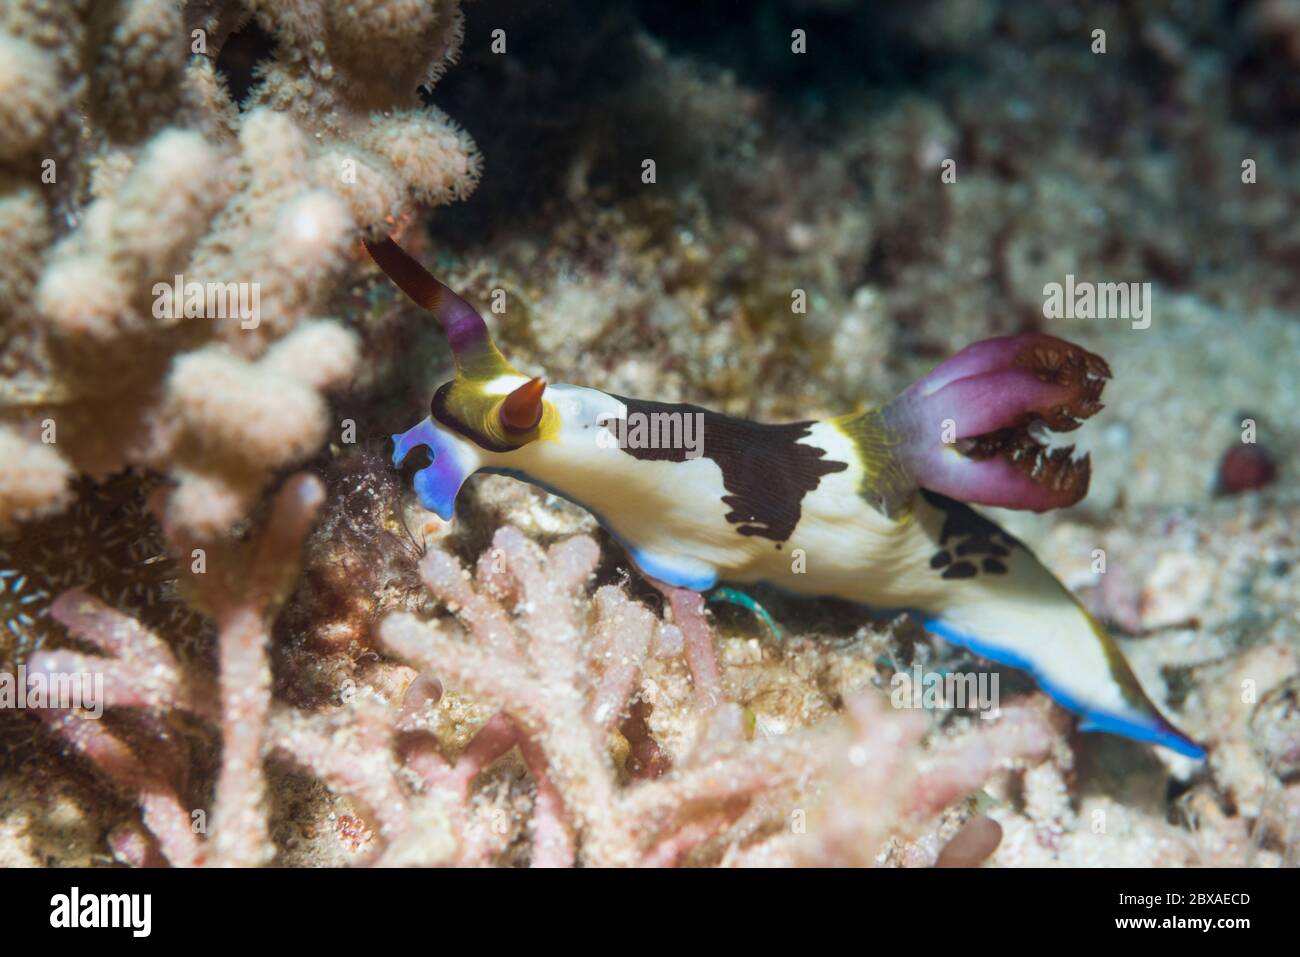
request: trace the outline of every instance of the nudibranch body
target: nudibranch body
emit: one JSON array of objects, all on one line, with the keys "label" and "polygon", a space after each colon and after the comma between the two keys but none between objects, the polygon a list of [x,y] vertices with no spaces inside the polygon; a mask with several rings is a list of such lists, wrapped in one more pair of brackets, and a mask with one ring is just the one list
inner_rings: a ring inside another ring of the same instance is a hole
[{"label": "nudibranch body", "polygon": [[764,425],[686,405],[631,399],[576,385],[547,384],[516,372],[497,350],[476,312],[390,242],[367,245],[380,267],[448,329],[458,374],[434,395],[430,416],[394,439],[397,465],[416,447],[428,447],[432,462],[414,476],[421,504],[449,521],[460,486],[476,471],[500,472],[540,485],[590,510],[622,545],[641,572],[671,586],[703,591],[721,583],[766,583],[808,596],[832,596],[880,609],[907,609],[919,613],[928,629],[991,660],[1028,671],[1050,696],[1085,719],[1084,728],[1106,730],[1201,758],[1203,750],[1166,720],[1144,692],[1114,641],[1028,548],[964,502],[1041,510],[1073,503],[1086,493],[1089,463],[1043,445],[1030,432],[1042,425],[1065,432],[1096,411],[1108,370],[1100,359],[1061,339],[1034,334],[978,342],[949,359],[882,409],[816,422]]}]

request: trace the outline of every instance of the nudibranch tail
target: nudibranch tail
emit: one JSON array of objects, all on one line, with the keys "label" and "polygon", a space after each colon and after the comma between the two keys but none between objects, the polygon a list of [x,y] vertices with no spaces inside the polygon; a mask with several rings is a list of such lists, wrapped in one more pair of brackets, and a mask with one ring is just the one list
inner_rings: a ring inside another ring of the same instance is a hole
[{"label": "nudibranch tail", "polygon": [[1203,749],[1166,719],[1144,691],[1116,642],[1024,544],[966,505],[925,490],[914,504],[913,519],[936,549],[925,564],[946,587],[931,592],[918,606],[928,630],[985,658],[1029,672],[1049,696],[1083,718],[1082,730],[1103,730],[1155,743],[1196,759],[1204,756]]},{"label": "nudibranch tail", "polygon": [[[1078,727],[1081,732],[1102,731],[1162,746],[1198,761],[1206,756],[1205,749],[1164,717],[1146,695],[1113,641],[1081,607],[1078,621],[1093,632],[1081,638],[1090,647],[1071,656],[1069,667],[1059,671],[1041,663],[1041,634],[1035,635],[1034,650],[1028,654],[1004,633],[996,640],[986,640],[972,634],[960,621],[960,614],[925,619],[923,628],[992,661],[1028,672],[1039,686],[1058,704],[1082,718]],[[1070,638],[1059,634],[1055,640],[1066,643]]]},{"label": "nudibranch tail", "polygon": [[1071,431],[1102,408],[1100,397],[1110,371],[1104,360],[1063,339],[1032,333],[986,340],[971,345],[912,385],[880,413],[882,426],[897,436],[896,445],[904,466],[917,485],[965,502],[1038,511],[1072,505],[1086,495],[1090,477],[1089,458],[1072,459],[1073,447],[1049,449],[1034,435],[1035,430]]}]

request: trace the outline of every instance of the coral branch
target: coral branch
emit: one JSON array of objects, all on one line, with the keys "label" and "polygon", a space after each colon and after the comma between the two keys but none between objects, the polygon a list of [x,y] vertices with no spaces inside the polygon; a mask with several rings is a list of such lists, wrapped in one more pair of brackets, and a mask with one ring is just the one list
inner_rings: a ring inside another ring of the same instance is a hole
[{"label": "coral branch", "polygon": [[699,592],[671,586],[653,579],[646,579],[668,598],[674,623],[681,632],[685,654],[690,667],[697,695],[706,706],[711,707],[722,702],[724,695],[713,633],[707,622],[704,598]]},{"label": "coral branch", "polygon": [[[301,546],[324,495],[324,488],[315,477],[299,475],[290,478],[272,501],[270,513],[251,561],[243,563],[235,556],[214,559],[220,571],[195,583],[217,620],[222,697],[223,748],[214,815],[216,862],[228,866],[247,866],[268,861],[271,853],[266,831],[262,761],[263,736],[270,709],[270,628],[279,606],[296,577]],[[240,574],[240,587],[233,586],[232,575]]]},{"label": "coral branch", "polygon": [[[593,861],[630,864],[634,855],[626,834],[611,822],[608,812],[615,799],[610,759],[603,753],[601,728],[621,716],[627,702],[609,693],[615,688],[630,690],[626,675],[614,674],[597,706],[605,717],[597,725],[589,721],[593,676],[586,663],[590,640],[578,618],[575,597],[594,567],[599,553],[593,540],[577,537],[554,546],[546,554],[514,528],[504,528],[495,535],[493,556],[514,580],[518,618],[513,639],[498,631],[505,614],[473,601],[467,624],[485,626],[478,646],[446,637],[439,628],[428,627],[406,614],[387,619],[381,633],[387,649],[432,670],[442,678],[498,704],[517,721],[524,738],[520,748],[539,782],[539,799],[549,825],[541,836],[563,847],[556,796],[548,790],[551,779],[564,795],[567,813],[585,836],[585,850]],[[422,573],[432,593],[447,603],[466,596],[449,578],[446,559],[430,554],[422,564]],[[651,632],[646,620],[638,615],[636,639],[628,644],[644,653]],[[606,595],[605,616],[617,613],[618,599]],[[487,648],[506,649],[506,658],[497,657]],[[635,660],[621,660],[618,668],[636,667]],[[554,862],[553,846],[541,856]]]},{"label": "coral branch", "polygon": [[[201,574],[194,575],[191,583],[217,622],[220,672],[220,702],[213,702],[211,693],[194,690],[168,645],[135,620],[76,588],[62,595],[54,603],[51,614],[75,634],[113,656],[103,659],[66,651],[41,652],[32,658],[33,674],[96,672],[103,676],[105,706],[141,709],[182,709],[220,723],[223,744],[213,823],[215,833],[210,850],[191,833],[190,813],[181,806],[177,786],[99,722],[75,717],[68,711],[40,711],[51,728],[124,791],[138,795],[147,828],[159,842],[163,855],[173,864],[184,865],[207,862],[243,866],[268,862],[272,850],[267,836],[262,751],[271,698],[268,651],[271,624],[297,576],[301,546],[323,497],[323,485],[313,477],[301,474],[288,479],[273,500],[264,528],[251,546],[224,545],[206,560]],[[176,528],[168,529],[175,548],[188,552],[191,543]]]},{"label": "coral branch", "polygon": [[162,856],[174,866],[192,866],[202,861],[202,845],[194,831],[190,812],[181,804],[174,785],[155,772],[99,721],[90,720],[69,711],[41,711],[42,718],[52,730],[124,792],[137,795],[144,825],[158,843]]},{"label": "coral branch", "polygon": [[[652,779],[621,784],[603,744],[609,727],[635,720],[630,705],[657,622],[613,585],[595,591],[591,626],[584,627],[574,608],[595,559],[594,543],[580,536],[543,551],[512,528],[502,528],[480,560],[475,584],[447,555],[431,552],[420,566],[428,588],[468,627],[468,635],[453,638],[444,619],[425,623],[404,612],[390,616],[380,630],[385,649],[457,688],[502,709],[482,727],[454,764],[426,751],[407,751],[407,766],[420,768],[425,782],[462,803],[472,780],[515,745],[535,785],[532,824],[534,866],[574,863],[660,866],[686,863],[713,844],[752,839],[750,847],[731,846],[733,863],[775,861],[827,864],[872,864],[891,834],[913,832],[940,810],[969,794],[1009,761],[1039,760],[1058,736],[1038,712],[1007,707],[1000,722],[959,752],[925,755],[918,747],[927,725],[917,714],[886,712],[872,695],[857,695],[848,704],[846,717],[778,736],[748,740],[749,720],[740,705],[701,695],[703,722],[689,753]],[[673,615],[712,649],[715,639],[689,593],[681,593]],[[807,834],[770,834],[794,800],[806,801]],[[720,670],[714,664],[714,688],[721,688]],[[698,690],[702,671],[691,663]],[[473,837],[462,837],[462,847],[474,847]],[[464,817],[456,827],[472,835]]]}]

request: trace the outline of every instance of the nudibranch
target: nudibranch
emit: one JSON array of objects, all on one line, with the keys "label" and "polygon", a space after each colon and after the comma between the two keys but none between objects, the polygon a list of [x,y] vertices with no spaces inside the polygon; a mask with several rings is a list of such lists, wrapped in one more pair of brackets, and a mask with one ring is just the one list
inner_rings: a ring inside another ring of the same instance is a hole
[{"label": "nudibranch", "polygon": [[397,466],[417,447],[427,447],[432,461],[413,477],[421,505],[450,521],[459,489],[474,472],[502,473],[539,485],[588,509],[624,548],[642,574],[673,587],[704,591],[720,583],[763,583],[810,596],[833,596],[878,609],[905,609],[920,615],[926,629],[995,662],[1027,671],[1053,700],[1083,717],[1083,730],[1104,730],[1200,758],[1204,750],[1164,718],[1145,692],[1114,640],[1023,544],[965,503],[1042,511],[1075,503],[1087,492],[1090,462],[1044,445],[1036,433],[1070,431],[1095,412],[1110,370],[1102,359],[1057,337],[1034,333],[980,340],[941,364],[882,408],[820,421],[764,425],[688,405],[636,399],[522,375],[501,355],[478,312],[390,240],[365,244],[375,261],[408,296],[432,313],[448,336],[456,375],[434,392],[429,417],[393,438]]}]

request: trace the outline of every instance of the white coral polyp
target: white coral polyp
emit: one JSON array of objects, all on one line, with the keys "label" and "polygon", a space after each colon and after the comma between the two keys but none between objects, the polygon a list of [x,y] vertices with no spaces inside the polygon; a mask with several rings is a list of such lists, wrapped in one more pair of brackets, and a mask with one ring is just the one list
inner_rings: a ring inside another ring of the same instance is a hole
[{"label": "white coral polyp", "polygon": [[119,333],[118,322],[126,306],[127,295],[117,275],[106,268],[96,256],[72,254],[54,259],[41,277],[36,296],[38,308],[63,337],[84,335],[101,342],[113,339]]},{"label": "white coral polyp", "polygon": [[263,368],[278,375],[293,379],[319,391],[345,386],[356,372],[360,359],[360,345],[357,336],[337,323],[329,320],[313,320],[301,323],[292,333],[272,346],[260,363]]},{"label": "white coral polyp", "polygon": [[187,248],[203,234],[219,201],[220,152],[198,133],[173,129],[162,132],[150,142],[142,159],[113,200],[113,237],[138,270],[152,277],[175,262],[177,249]]},{"label": "white coral polyp", "polygon": [[325,403],[309,386],[212,348],[181,356],[174,364],[168,387],[170,402],[201,446],[218,460],[237,461],[253,469],[276,469],[304,460],[322,444],[327,426]]},{"label": "white coral polyp", "polygon": [[481,173],[481,158],[472,139],[440,111],[431,109],[422,111],[403,111],[376,122],[364,137],[364,144],[392,163],[413,195],[419,202],[431,205],[441,205],[467,197],[474,189]]},{"label": "white coral polyp", "polygon": [[9,531],[15,522],[50,514],[63,508],[71,498],[68,486],[72,474],[69,466],[50,445],[25,439],[9,428],[0,428],[0,531]]},{"label": "white coral polyp", "polygon": [[314,274],[318,272],[317,261],[319,257],[328,255],[332,257],[345,243],[353,227],[350,214],[344,203],[334,194],[321,190],[313,190],[302,195],[287,205],[279,214],[276,226],[276,247],[287,266],[292,259],[305,273]]},{"label": "white coral polyp", "polygon": [[394,169],[375,154],[354,149],[349,146],[342,145],[322,153],[315,161],[315,170],[322,185],[327,185],[342,197],[348,205],[354,221],[359,228],[380,231],[385,227],[386,221],[397,216],[404,197],[402,186]]},{"label": "white coral polyp", "polygon": [[265,196],[279,189],[292,189],[301,182],[302,169],[309,159],[309,143],[301,128],[286,115],[266,108],[251,110],[246,116],[239,134],[239,140],[250,181],[250,190],[256,195]]},{"label": "white coral polyp", "polygon": [[354,49],[361,50],[373,49],[377,45],[398,45],[411,36],[418,36],[431,29],[441,16],[447,16],[439,4],[430,3],[425,0],[333,0],[328,6],[328,16],[334,37]]},{"label": "white coral polyp", "polygon": [[47,53],[9,34],[0,32],[0,130],[5,131],[0,138],[0,158],[16,157],[39,143],[58,116],[63,103],[54,59]]},{"label": "white coral polyp", "polygon": [[192,532],[205,537],[212,537],[222,534],[250,510],[252,496],[225,477],[191,472],[177,468],[173,473],[178,483],[168,502],[169,513],[173,520]]}]

